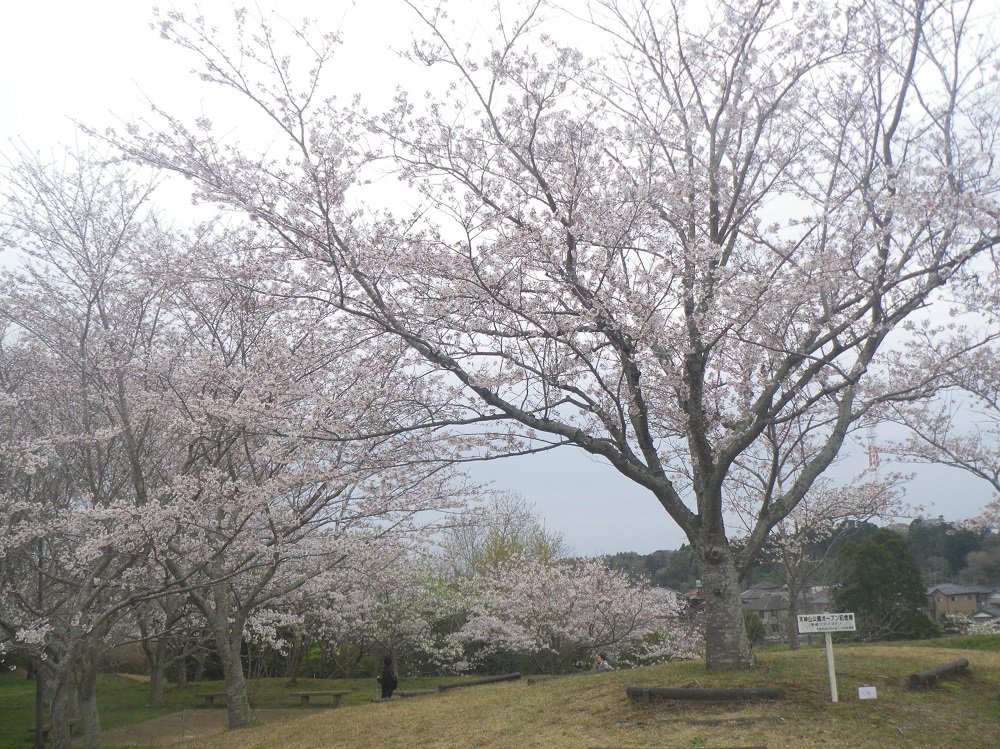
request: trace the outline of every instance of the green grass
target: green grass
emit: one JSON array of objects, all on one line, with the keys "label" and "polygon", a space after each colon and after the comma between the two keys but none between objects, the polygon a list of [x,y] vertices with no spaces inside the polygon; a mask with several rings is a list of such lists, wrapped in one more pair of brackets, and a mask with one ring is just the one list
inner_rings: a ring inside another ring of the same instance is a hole
[{"label": "green grass", "polygon": [[924,641],[924,644],[931,646],[957,649],[989,651],[994,652],[1000,652],[1000,635],[969,635],[967,636],[958,636],[932,640]]},{"label": "green grass", "polygon": [[[223,681],[207,681],[188,685],[183,689],[171,684],[165,686],[163,707],[147,706],[148,684],[126,676],[101,675],[98,686],[98,702],[102,731],[139,723],[180,710],[198,708],[204,703],[196,694],[206,692],[221,692],[225,689]],[[253,706],[272,708],[292,708],[299,706],[299,698],[292,696],[292,692],[311,691],[352,690],[342,701],[343,705],[367,704],[375,695],[375,682],[373,678],[335,680],[299,679],[297,686],[290,686],[287,679],[250,680],[248,687]],[[0,674],[0,749],[25,749],[33,745],[34,707],[34,682],[26,680],[23,674]],[[449,679],[425,677],[401,680],[401,689],[430,689]],[[316,706],[323,707],[320,700]]]},{"label": "green grass", "polygon": [[[834,646],[841,702],[831,704],[824,647],[760,651],[758,665],[748,672],[707,673],[701,663],[692,662],[527,684],[522,681],[459,690],[386,704],[368,704],[374,693],[373,680],[302,681],[293,689],[283,680],[252,682],[253,700],[258,708],[295,706],[291,690],[355,689],[341,709],[303,711],[301,716],[186,742],[185,749],[362,749],[379,747],[509,749],[576,749],[580,747],[700,747],[765,746],[769,749],[856,749],[866,747],[901,749],[992,749],[997,746],[996,731],[1000,715],[1000,641],[1000,637],[938,640],[929,643],[847,644]],[[778,686],[785,696],[779,702],[749,705],[701,706],[680,703],[645,706],[627,701],[623,688],[634,685],[695,687]],[[196,704],[195,692],[221,690],[219,681],[166,690],[167,708],[145,708],[145,685],[107,678],[99,687],[103,726],[109,728]],[[22,679],[0,678],[0,719],[0,749],[29,748],[33,688]],[[907,689],[908,674],[959,658],[969,658],[971,675],[943,682],[939,688],[925,692]],[[402,689],[432,688],[446,679],[403,680]],[[876,686],[877,700],[858,700],[859,686]]]}]

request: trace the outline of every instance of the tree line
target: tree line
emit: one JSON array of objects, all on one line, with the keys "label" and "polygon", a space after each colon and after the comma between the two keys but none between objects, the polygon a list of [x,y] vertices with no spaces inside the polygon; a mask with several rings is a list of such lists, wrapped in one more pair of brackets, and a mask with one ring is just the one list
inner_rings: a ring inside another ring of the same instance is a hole
[{"label": "tree line", "polygon": [[[985,585],[1000,584],[1000,537],[995,530],[987,528],[972,528],[940,518],[922,517],[903,525],[895,524],[890,528],[901,535],[926,584],[949,583]],[[647,579],[651,584],[683,592],[694,588],[699,578],[691,551],[685,544],[675,550],[661,550],[645,554],[624,552],[606,557],[609,566],[626,572],[636,579]],[[844,521],[837,535],[816,539],[811,545],[810,553],[815,557],[829,560],[828,569],[820,572],[811,580],[818,585],[829,584],[832,578],[833,561],[845,542],[859,542],[875,533],[879,525]],[[782,582],[782,578],[766,557],[760,557],[742,580],[746,586],[762,581]]]}]

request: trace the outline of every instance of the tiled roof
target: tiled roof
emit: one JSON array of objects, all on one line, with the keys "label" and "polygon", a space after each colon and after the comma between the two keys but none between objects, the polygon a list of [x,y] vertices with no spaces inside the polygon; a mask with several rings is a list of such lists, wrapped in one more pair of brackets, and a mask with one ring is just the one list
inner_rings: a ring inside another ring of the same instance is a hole
[{"label": "tiled roof", "polygon": [[1000,618],[1000,607],[994,606],[984,606],[971,615],[976,619],[996,619]]}]

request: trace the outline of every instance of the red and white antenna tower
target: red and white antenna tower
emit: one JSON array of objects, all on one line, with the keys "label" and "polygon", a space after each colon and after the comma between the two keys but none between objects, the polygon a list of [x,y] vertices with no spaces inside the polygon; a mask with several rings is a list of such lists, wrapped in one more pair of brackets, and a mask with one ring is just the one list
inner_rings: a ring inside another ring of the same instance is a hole
[{"label": "red and white antenna tower", "polygon": [[878,449],[875,443],[875,431],[874,424],[870,424],[866,429],[866,438],[867,446],[866,450],[868,458],[868,462],[869,468],[874,469],[877,475],[880,464],[880,458]]}]

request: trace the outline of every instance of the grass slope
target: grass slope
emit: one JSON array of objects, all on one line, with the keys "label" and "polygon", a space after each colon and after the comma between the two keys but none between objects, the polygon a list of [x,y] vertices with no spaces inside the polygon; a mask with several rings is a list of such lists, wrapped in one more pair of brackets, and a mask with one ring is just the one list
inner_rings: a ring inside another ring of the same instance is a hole
[{"label": "grass slope", "polygon": [[[320,749],[487,747],[491,749],[578,749],[582,747],[767,747],[771,749],[849,748],[868,747],[993,749],[999,745],[997,723],[1000,713],[1000,653],[883,644],[879,646],[837,646],[835,652],[841,703],[831,704],[823,648],[761,654],[759,667],[749,673],[707,674],[697,662],[528,684],[521,682],[466,689],[397,703],[359,706],[233,732],[191,745],[191,749]],[[646,708],[625,699],[626,685],[697,686],[778,686],[787,697],[778,703],[729,707],[701,707],[678,704],[661,704]],[[906,687],[909,673],[966,656],[971,662],[971,676],[947,682],[932,692],[912,692]],[[877,700],[857,700],[857,686],[876,686]]]},{"label": "grass slope", "polygon": [[[985,647],[979,643],[936,643],[931,644],[835,645],[840,703],[830,703],[824,648],[759,653],[759,665],[750,672],[706,673],[699,662],[574,677],[531,684],[523,681],[455,690],[413,699],[371,705],[372,680],[360,682],[348,705],[185,742],[185,749],[381,749],[385,747],[491,749],[578,749],[584,747],[672,748],[757,747],[772,749],[837,749],[878,748],[992,749],[1000,745],[1000,654],[993,643]],[[624,689],[627,685],[729,687],[778,686],[785,696],[779,703],[714,707],[665,702],[647,707],[626,700]],[[935,691],[915,692],[907,689],[908,674],[961,657],[970,660],[970,675],[943,682]],[[257,683],[255,702],[259,707],[284,707],[295,703],[283,681]],[[191,707],[195,691],[209,691],[208,684],[169,696]],[[858,700],[858,686],[876,686],[877,700]],[[442,680],[404,680],[403,689],[425,688]],[[300,684],[300,688],[345,687],[346,681]],[[0,682],[0,704],[12,698],[13,691]],[[139,708],[120,706],[121,713],[130,713]]]}]

